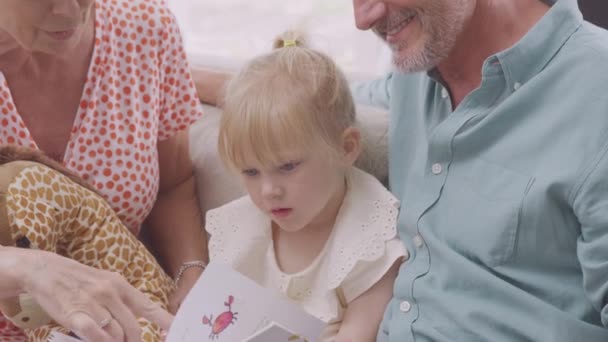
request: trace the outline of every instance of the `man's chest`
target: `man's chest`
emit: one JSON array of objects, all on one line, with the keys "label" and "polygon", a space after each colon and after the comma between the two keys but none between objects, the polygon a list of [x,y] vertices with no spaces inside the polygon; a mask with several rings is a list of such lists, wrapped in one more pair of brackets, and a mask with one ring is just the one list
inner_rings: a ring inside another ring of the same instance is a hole
[{"label": "man's chest", "polygon": [[[407,104],[399,104],[392,116],[390,136],[390,188],[402,202],[402,209],[399,220],[400,228],[406,239],[421,235],[466,257],[491,267],[501,265],[511,259],[516,250],[519,256],[535,253],[538,239],[549,240],[558,236],[556,232],[576,235],[578,224],[571,208],[571,193],[582,177],[582,173],[605,143],[605,134],[608,123],[602,108],[568,100],[558,101],[555,94],[530,91],[511,94],[500,101],[482,106],[464,103],[463,107],[451,113],[441,105],[439,101],[418,101],[410,98]],[[572,251],[572,239],[564,239],[564,245],[554,244],[556,251],[545,251],[547,255],[559,255],[557,248]],[[585,113],[585,120],[574,113]]]}]

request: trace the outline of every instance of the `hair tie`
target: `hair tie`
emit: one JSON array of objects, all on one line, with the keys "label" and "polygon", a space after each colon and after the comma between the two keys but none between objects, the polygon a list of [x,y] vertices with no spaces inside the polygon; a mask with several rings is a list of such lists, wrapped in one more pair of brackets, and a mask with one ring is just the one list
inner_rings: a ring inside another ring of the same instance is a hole
[{"label": "hair tie", "polygon": [[289,47],[296,47],[297,45],[297,41],[293,39],[283,39],[283,46],[284,48]]}]

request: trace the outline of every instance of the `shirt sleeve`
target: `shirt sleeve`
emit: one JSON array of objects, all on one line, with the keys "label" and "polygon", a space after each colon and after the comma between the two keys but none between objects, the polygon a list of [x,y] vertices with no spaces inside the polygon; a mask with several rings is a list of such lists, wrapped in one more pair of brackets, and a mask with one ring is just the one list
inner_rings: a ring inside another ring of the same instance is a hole
[{"label": "shirt sleeve", "polygon": [[355,102],[362,104],[380,107],[385,109],[389,109],[390,97],[390,88],[393,74],[391,72],[382,78],[367,82],[353,83],[350,88]]},{"label": "shirt sleeve", "polygon": [[584,289],[593,306],[601,313],[601,320],[603,325],[608,327],[608,196],[608,143],[603,150],[588,169],[587,175],[581,178],[582,182],[575,194],[573,202],[573,209],[580,223],[581,232],[577,242],[577,252],[583,275],[583,283]]},{"label": "shirt sleeve", "polygon": [[188,128],[191,124],[202,116],[202,109],[191,74],[180,32],[175,17],[167,10],[161,19],[163,30],[161,39],[160,64],[160,108],[159,128],[158,137],[160,141],[170,138],[178,132]]},{"label": "shirt sleeve", "polygon": [[344,280],[340,287],[344,295],[345,303],[350,303],[369,289],[380,280],[386,274],[393,264],[408,254],[402,242],[399,238],[394,238],[386,242],[386,253],[380,258],[371,262],[365,261],[360,261],[357,265],[348,275]]}]

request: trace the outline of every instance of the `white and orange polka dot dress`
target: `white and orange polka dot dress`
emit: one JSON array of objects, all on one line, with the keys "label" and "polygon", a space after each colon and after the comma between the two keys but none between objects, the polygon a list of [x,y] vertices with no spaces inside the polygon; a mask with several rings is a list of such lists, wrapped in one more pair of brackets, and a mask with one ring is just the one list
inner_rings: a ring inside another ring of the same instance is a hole
[{"label": "white and orange polka dot dress", "polygon": [[[68,168],[76,172],[99,190],[126,225],[135,233],[153,206],[159,186],[159,176],[157,142],[171,137],[188,126],[202,115],[201,108],[191,76],[177,25],[173,16],[162,1],[138,0],[96,0],[95,25],[95,45],[79,108],[73,125],[63,161]],[[10,89],[4,76],[0,71],[0,144],[15,144],[37,148],[12,99]],[[26,341],[25,336],[0,316],[0,340],[4,342]]]}]

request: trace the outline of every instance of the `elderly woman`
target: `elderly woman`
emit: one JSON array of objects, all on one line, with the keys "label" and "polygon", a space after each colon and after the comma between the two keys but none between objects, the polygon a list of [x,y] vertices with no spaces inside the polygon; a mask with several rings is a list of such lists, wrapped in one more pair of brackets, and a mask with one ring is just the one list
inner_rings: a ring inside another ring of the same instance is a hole
[{"label": "elderly woman", "polygon": [[[202,115],[175,20],[162,1],[144,0],[1,0],[0,8],[0,144],[16,144],[40,149],[78,174],[99,190],[127,226],[137,235],[145,219],[144,232],[152,250],[169,273],[178,278],[178,289],[172,299],[172,308],[176,308],[201,273],[206,260],[206,241],[197,207],[192,166],[188,152],[187,127]],[[0,321],[0,337],[8,334],[8,324]]]}]

